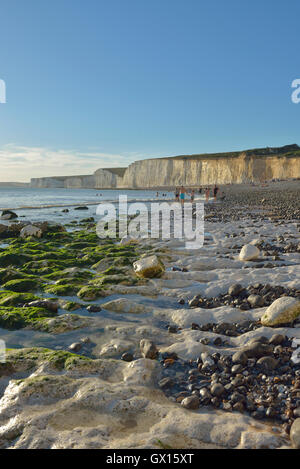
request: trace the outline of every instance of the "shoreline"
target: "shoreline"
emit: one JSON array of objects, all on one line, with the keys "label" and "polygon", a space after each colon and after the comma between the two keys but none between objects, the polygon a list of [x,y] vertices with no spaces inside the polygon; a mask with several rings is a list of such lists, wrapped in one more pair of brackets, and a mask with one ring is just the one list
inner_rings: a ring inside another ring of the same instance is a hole
[{"label": "shoreline", "polygon": [[[171,448],[269,448],[291,448],[289,434],[300,393],[291,380],[298,382],[300,366],[291,362],[293,337],[300,340],[300,321],[271,327],[262,325],[260,321],[270,304],[282,297],[300,298],[299,189],[296,185],[279,183],[268,191],[263,188],[249,192],[249,187],[230,188],[224,202],[205,204],[205,232],[209,233],[202,248],[190,251],[178,240],[146,240],[133,244],[99,240],[95,234],[93,224],[80,221],[74,233],[45,225],[42,238],[21,239],[17,233],[7,240],[7,246],[0,249],[0,263],[12,267],[0,269],[0,337],[8,343],[7,363],[0,366],[0,387],[3,409],[0,425],[2,446],[12,448],[44,447],[49,448],[160,448],[159,441]],[[149,279],[137,277],[132,268],[134,261],[157,254],[166,268],[163,275]],[[259,357],[250,357],[247,362],[233,364],[232,357],[258,340],[274,369],[260,368]],[[258,258],[243,262],[239,257],[242,246],[251,243],[259,250]],[[29,426],[26,416],[33,404],[39,404]],[[228,294],[230,288],[240,284],[240,293]],[[281,337],[281,345],[272,344],[274,334]],[[276,398],[275,386],[281,386],[282,398]],[[146,350],[141,344],[143,340],[154,345]],[[291,398],[291,408],[286,415],[287,397]],[[13,422],[10,416],[18,414],[18,422]],[[12,431],[18,435],[13,441],[10,437]],[[265,385],[262,376],[271,381]]]}]

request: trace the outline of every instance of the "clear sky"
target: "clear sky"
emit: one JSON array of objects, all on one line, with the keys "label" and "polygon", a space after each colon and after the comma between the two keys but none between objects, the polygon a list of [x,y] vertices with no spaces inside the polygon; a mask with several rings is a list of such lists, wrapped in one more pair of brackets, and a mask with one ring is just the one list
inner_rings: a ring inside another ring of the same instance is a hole
[{"label": "clear sky", "polygon": [[123,0],[0,0],[0,78],[7,83],[7,104],[0,104],[0,181],[28,181],[30,177],[75,174],[88,174],[100,167],[125,166],[134,160],[159,156],[235,150],[257,147],[299,143],[300,106],[291,102],[292,81],[300,77],[299,0]]}]

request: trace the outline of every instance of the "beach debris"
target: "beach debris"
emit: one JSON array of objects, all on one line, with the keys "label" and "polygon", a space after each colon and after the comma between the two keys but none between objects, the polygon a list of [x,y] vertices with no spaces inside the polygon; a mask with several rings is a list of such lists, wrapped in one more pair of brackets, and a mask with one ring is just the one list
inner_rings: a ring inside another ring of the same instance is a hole
[{"label": "beach debris", "polygon": [[279,325],[293,322],[300,314],[300,303],[299,299],[291,297],[285,296],[274,301],[267,309],[261,319],[262,325],[267,326],[275,326]]},{"label": "beach debris", "polygon": [[153,255],[148,257],[142,258],[139,260],[133,263],[133,267],[135,272],[138,277],[145,278],[150,278],[159,277],[165,270],[165,268],[163,264],[158,258],[156,255]]},{"label": "beach debris", "polygon": [[23,227],[20,232],[20,237],[22,238],[26,238],[32,236],[32,237],[41,238],[43,233],[41,228],[39,228],[33,225],[28,225],[24,227]]},{"label": "beach debris", "polygon": [[255,246],[251,244],[247,244],[242,247],[242,248],[239,255],[239,259],[243,261],[249,261],[257,259],[260,255],[260,250]]},{"label": "beach debris", "polygon": [[158,350],[155,344],[150,340],[146,339],[142,339],[140,342],[140,350],[143,358],[156,359],[158,354]]},{"label": "beach debris", "polygon": [[86,206],[77,206],[79,207],[75,207],[74,210],[86,210],[90,209]]}]

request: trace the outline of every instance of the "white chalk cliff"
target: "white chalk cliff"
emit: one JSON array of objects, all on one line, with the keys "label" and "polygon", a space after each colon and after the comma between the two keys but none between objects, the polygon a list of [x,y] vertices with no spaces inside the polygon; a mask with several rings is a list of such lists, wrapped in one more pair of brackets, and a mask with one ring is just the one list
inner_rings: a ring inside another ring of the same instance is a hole
[{"label": "white chalk cliff", "polygon": [[48,177],[31,179],[31,187],[95,188],[103,189],[124,188],[143,188],[176,186],[181,184],[193,186],[218,183],[219,184],[253,182],[275,179],[283,179],[300,178],[300,147],[296,145],[290,145],[278,148],[269,148],[250,150],[240,152],[198,155],[186,155],[174,157],[141,160],[133,163],[127,168],[99,169],[92,175],[87,176]]}]

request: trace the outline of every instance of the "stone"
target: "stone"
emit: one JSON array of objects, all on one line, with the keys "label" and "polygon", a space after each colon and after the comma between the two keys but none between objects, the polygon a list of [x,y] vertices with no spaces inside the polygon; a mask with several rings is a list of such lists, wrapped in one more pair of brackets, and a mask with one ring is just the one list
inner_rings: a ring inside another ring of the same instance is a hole
[{"label": "stone", "polygon": [[217,397],[221,396],[224,392],[225,391],[224,386],[220,383],[216,383],[211,386],[211,393],[212,395]]},{"label": "stone", "polygon": [[96,305],[96,304],[94,305],[90,305],[86,308],[88,312],[89,311],[91,313],[96,313],[101,311],[102,309],[100,305]]},{"label": "stone", "polygon": [[243,352],[245,353],[248,358],[258,358],[271,354],[273,349],[272,346],[256,341],[248,345],[243,348]]},{"label": "stone", "polygon": [[228,290],[228,295],[233,296],[238,296],[240,292],[241,292],[243,288],[242,285],[238,284],[234,284],[230,286]]},{"label": "stone", "polygon": [[261,324],[264,326],[268,326],[270,327],[293,322],[300,314],[300,300],[292,297],[284,296],[274,301],[267,309],[261,319]]},{"label": "stone", "polygon": [[236,364],[246,365],[248,360],[248,357],[246,353],[239,351],[240,352],[236,352],[232,357],[232,362]]},{"label": "stone", "polygon": [[143,358],[156,359],[158,354],[158,351],[156,345],[151,341],[147,339],[142,339],[140,342],[140,350],[143,357]]},{"label": "stone", "polygon": [[199,408],[199,406],[200,402],[198,397],[194,395],[185,398],[181,401],[181,405],[185,408],[194,410]]},{"label": "stone", "polygon": [[126,352],[122,354],[121,359],[122,360],[128,362],[134,361],[133,360],[134,358],[132,354],[128,352]]},{"label": "stone", "polygon": [[170,378],[166,377],[166,378],[161,379],[158,384],[161,389],[166,389],[170,388],[174,386],[174,381]]},{"label": "stone", "polygon": [[138,243],[140,241],[136,238],[131,237],[133,236],[124,236],[121,240],[119,244],[122,245],[129,245]]},{"label": "stone", "polygon": [[261,307],[264,305],[264,300],[262,296],[261,295],[257,295],[251,294],[247,299],[248,303],[250,304],[252,308]]},{"label": "stone", "polygon": [[9,220],[13,219],[18,218],[18,215],[14,212],[10,210],[3,210],[1,215],[1,219],[5,220]]},{"label": "stone", "polygon": [[25,238],[30,236],[38,238],[41,238],[43,233],[41,229],[33,225],[26,225],[26,226],[22,228],[20,232],[20,236],[21,238]]},{"label": "stone", "polygon": [[55,313],[57,313],[58,309],[58,305],[56,302],[45,299],[46,300],[36,300],[28,303],[27,306],[29,307],[33,307],[44,308]]},{"label": "stone", "polygon": [[82,343],[78,342],[76,343],[74,343],[69,346],[69,350],[75,352],[76,352],[80,351],[82,347]]},{"label": "stone", "polygon": [[300,418],[297,418],[293,423],[291,427],[290,434],[290,438],[294,448],[296,449],[300,449]]},{"label": "stone", "polygon": [[269,356],[264,356],[266,357],[262,357],[257,361],[257,365],[260,365],[263,369],[267,371],[271,371],[275,369],[277,367],[278,363],[279,362],[275,359]]},{"label": "stone", "polygon": [[165,268],[163,264],[158,258],[156,255],[155,255],[143,258],[133,263],[133,268],[137,276],[143,278],[151,278],[160,277],[163,272],[164,274]]},{"label": "stone", "polygon": [[260,254],[260,250],[255,246],[250,244],[247,244],[242,247],[242,248],[239,255],[239,259],[243,261],[250,261],[259,258]]},{"label": "stone", "polygon": [[275,346],[280,345],[285,341],[286,337],[284,335],[280,334],[275,334],[270,338],[269,342],[270,344]]}]

